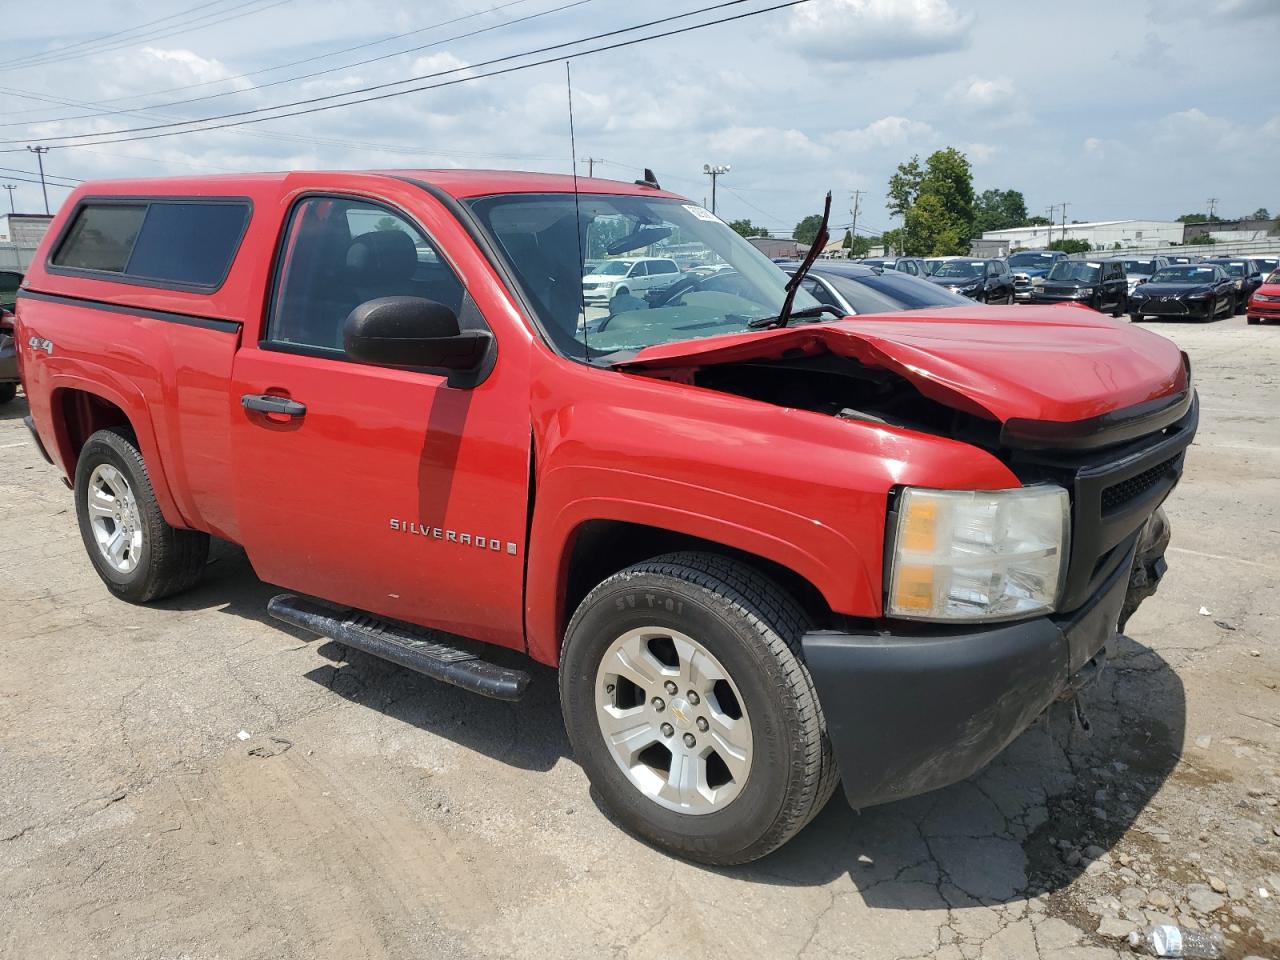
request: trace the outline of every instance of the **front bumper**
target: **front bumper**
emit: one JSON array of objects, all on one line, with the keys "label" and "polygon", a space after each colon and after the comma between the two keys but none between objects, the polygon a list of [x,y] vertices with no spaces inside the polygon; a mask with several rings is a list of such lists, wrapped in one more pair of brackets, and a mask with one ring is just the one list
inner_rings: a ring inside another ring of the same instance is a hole
[{"label": "front bumper", "polygon": [[1247,316],[1251,318],[1270,319],[1280,319],[1280,301],[1258,301],[1255,297],[1247,305]]},{"label": "front bumper", "polygon": [[1092,299],[1092,296],[1077,296],[1050,294],[1045,294],[1041,292],[1033,290],[1030,297],[1030,302],[1036,304],[1078,303],[1088,305]]},{"label": "front bumper", "polygon": [[1131,536],[1126,556],[1088,602],[1069,616],[1037,618],[1016,623],[954,629],[932,627],[921,632],[897,633],[890,629],[856,632],[814,631],[802,637],[804,653],[822,706],[849,804],[859,808],[909,797],[957,782],[982,768],[1020,734],[1057,698],[1081,685],[1082,678],[1096,676],[1124,608],[1139,537]]},{"label": "front bumper", "polygon": [[1129,304],[1129,312],[1145,316],[1198,318],[1208,319],[1213,317],[1215,298],[1211,297],[1203,300],[1191,300],[1186,298],[1168,299],[1161,297],[1132,299]]}]

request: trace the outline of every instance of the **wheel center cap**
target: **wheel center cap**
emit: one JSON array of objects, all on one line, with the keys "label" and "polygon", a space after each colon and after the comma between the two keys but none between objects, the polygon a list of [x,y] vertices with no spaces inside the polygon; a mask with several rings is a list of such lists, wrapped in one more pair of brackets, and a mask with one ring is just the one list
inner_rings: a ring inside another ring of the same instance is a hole
[{"label": "wheel center cap", "polygon": [[691,725],[693,717],[693,713],[691,705],[683,698],[678,697],[671,700],[669,706],[671,714],[679,726],[686,727]]}]

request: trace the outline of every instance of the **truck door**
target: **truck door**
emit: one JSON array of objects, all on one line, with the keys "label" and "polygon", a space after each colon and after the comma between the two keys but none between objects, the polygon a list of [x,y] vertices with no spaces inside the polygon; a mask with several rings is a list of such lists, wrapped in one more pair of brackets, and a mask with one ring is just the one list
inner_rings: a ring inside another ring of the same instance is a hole
[{"label": "truck door", "polygon": [[346,315],[360,303],[383,296],[417,296],[449,305],[463,328],[487,324],[437,242],[407,213],[368,200],[338,196],[305,196],[295,202],[283,229],[260,342],[244,344],[236,356],[231,396],[232,442],[241,540],[258,575],[270,583],[353,607],[516,648],[523,647],[522,598],[530,445],[526,365],[501,356],[486,380],[471,388],[449,386],[443,374],[360,364],[349,359],[341,346]]}]

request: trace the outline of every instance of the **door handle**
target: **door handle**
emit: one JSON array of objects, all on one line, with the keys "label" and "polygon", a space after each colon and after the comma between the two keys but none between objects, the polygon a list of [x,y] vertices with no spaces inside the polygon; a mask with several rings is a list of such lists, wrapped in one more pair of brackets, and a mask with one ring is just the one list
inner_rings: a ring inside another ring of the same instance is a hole
[{"label": "door handle", "polygon": [[306,407],[303,403],[282,397],[270,395],[247,395],[242,395],[241,402],[244,409],[270,414],[276,414],[296,418],[304,416],[306,412]]}]

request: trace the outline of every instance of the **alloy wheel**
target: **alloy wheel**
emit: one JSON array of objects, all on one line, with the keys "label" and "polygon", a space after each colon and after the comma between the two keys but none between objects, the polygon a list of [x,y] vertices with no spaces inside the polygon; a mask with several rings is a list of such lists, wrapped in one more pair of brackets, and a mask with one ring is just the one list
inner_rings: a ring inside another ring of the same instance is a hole
[{"label": "alloy wheel", "polygon": [[596,715],[604,741],[620,770],[639,791],[664,808],[685,814],[698,815],[720,811],[740,794],[750,772],[753,742],[750,721],[737,686],[719,661],[701,644],[687,635],[658,625],[629,630],[611,643],[601,660],[596,677]]},{"label": "alloy wheel", "polygon": [[139,509],[133,492],[123,473],[110,463],[102,463],[93,470],[87,486],[87,508],[94,539],[103,558],[115,572],[126,575],[132,573],[139,563],[143,541],[143,526]]}]

